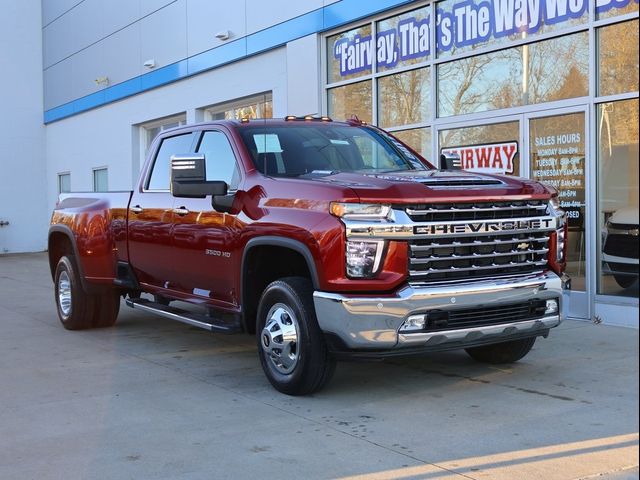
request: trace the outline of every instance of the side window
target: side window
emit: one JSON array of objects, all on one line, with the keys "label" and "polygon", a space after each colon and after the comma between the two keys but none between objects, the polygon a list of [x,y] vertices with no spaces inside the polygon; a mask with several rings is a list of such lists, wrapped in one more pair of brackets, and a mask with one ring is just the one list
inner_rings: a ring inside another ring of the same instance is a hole
[{"label": "side window", "polygon": [[163,140],[155,159],[149,181],[147,185],[147,189],[152,190],[169,190],[170,156],[177,154],[187,154],[192,152],[192,147],[194,132],[167,138]]},{"label": "side window", "polygon": [[204,153],[206,157],[206,170],[207,180],[221,180],[227,182],[231,191],[237,189],[239,183],[240,177],[236,159],[228,139],[224,133],[217,131],[209,131],[205,132],[197,153]]}]

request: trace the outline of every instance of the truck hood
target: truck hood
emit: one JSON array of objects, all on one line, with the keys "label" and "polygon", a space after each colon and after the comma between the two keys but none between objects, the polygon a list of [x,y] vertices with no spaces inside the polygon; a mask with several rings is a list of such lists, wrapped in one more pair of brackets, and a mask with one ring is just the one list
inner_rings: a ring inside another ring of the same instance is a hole
[{"label": "truck hood", "polygon": [[523,198],[546,198],[555,193],[554,189],[537,182],[521,178],[462,171],[441,171],[437,170],[421,171],[412,170],[400,172],[373,174],[339,173],[314,177],[312,181],[326,183],[351,189],[363,202],[418,203],[428,201],[452,201],[469,199],[478,200],[500,200],[503,196],[510,199]]}]

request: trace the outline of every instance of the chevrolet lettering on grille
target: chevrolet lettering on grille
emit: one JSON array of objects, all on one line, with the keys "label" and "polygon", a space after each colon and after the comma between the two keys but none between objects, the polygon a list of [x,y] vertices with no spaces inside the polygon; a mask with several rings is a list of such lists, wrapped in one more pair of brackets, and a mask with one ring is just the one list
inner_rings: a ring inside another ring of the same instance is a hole
[{"label": "chevrolet lettering on grille", "polygon": [[448,223],[424,225],[414,227],[414,234],[430,235],[457,234],[487,233],[509,231],[536,230],[548,230],[554,228],[554,219],[550,218],[535,218],[537,219],[495,221],[469,222],[456,224]]}]

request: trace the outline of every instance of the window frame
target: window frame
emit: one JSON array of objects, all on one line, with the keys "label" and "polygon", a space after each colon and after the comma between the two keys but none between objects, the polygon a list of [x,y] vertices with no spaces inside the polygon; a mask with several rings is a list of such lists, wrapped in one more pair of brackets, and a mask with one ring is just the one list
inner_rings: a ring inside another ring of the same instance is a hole
[{"label": "window frame", "polygon": [[[69,171],[65,171],[63,172],[58,172],[57,175],[57,185],[58,195],[65,193],[71,193],[71,172]],[[63,192],[61,188],[61,178],[67,176],[68,176],[69,180],[69,191],[67,192]]]},{"label": "window frame", "polygon": [[254,94],[228,101],[207,106],[200,109],[203,113],[203,117],[205,121],[218,121],[221,119],[214,119],[214,114],[225,113],[231,110],[235,110],[256,104],[261,105],[271,102],[272,117],[255,117],[258,118],[273,118],[273,95],[272,91],[267,91]]},{"label": "window frame", "polygon": [[[102,166],[100,167],[96,167],[92,168],[92,180],[93,192],[108,192],[109,190],[108,173],[108,166]],[[107,177],[107,186],[106,190],[97,190],[96,187],[96,174],[97,172],[101,172],[103,171],[106,173]]]},{"label": "window frame", "polygon": [[[241,164],[239,154],[232,137],[228,132],[220,128],[214,128],[208,127],[197,132],[196,139],[193,145],[194,151],[197,154],[207,132],[215,132],[223,134],[227,140],[233,154],[235,163],[239,178],[237,187],[239,187],[244,182],[244,173]],[[232,194],[237,192],[238,188],[231,188],[231,184],[228,184],[227,194]],[[206,157],[205,159],[205,165],[206,163]]]},{"label": "window frame", "polygon": [[158,145],[154,156],[147,169],[142,187],[142,192],[147,193],[165,193],[170,192],[170,188],[164,189],[150,189],[149,186],[154,168],[163,142],[168,139],[184,135],[192,135],[192,140],[190,148],[190,152],[182,152],[185,153],[193,153],[196,140],[198,137],[199,131],[189,129],[185,131],[178,130],[165,134],[160,134],[156,139]]}]

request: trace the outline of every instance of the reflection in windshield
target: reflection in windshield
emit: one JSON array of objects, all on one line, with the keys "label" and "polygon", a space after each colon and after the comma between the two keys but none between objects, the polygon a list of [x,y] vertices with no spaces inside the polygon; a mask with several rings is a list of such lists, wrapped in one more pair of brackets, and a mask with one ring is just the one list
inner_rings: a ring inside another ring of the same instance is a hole
[{"label": "reflection in windshield", "polygon": [[427,168],[406,147],[373,128],[338,125],[264,125],[242,126],[239,132],[258,170],[266,175],[279,176],[324,175],[340,172],[384,173]]}]

